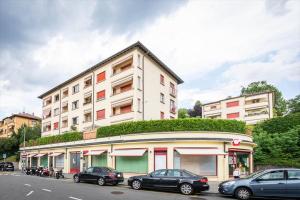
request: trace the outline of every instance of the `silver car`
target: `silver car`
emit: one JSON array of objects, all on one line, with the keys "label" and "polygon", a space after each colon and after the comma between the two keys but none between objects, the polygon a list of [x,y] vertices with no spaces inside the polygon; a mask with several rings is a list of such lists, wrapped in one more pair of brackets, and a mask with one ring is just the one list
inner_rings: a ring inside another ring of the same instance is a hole
[{"label": "silver car", "polygon": [[279,169],[272,169],[264,170],[256,172],[249,176],[245,178],[236,179],[227,181],[220,183],[218,189],[221,194],[234,196],[239,199],[244,200],[250,199],[252,197],[271,197],[300,198],[300,169],[292,168],[283,168]]}]

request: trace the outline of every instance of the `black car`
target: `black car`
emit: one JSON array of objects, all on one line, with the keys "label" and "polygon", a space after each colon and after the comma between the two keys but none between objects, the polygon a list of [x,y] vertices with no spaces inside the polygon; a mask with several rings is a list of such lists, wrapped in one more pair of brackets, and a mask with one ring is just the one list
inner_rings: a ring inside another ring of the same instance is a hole
[{"label": "black car", "polygon": [[14,171],[14,166],[12,162],[4,162],[0,163],[0,171]]},{"label": "black car", "polygon": [[118,172],[115,170],[111,168],[107,167],[91,167],[86,170],[86,171],[75,174],[73,177],[75,183],[84,182],[93,182],[97,183],[101,186],[102,186],[108,183],[114,185],[116,185],[124,181],[123,173]]},{"label": "black car", "polygon": [[162,170],[157,170],[147,175],[141,176],[133,176],[128,179],[128,185],[132,187],[133,189],[138,190],[143,188],[154,189],[170,190],[175,191],[179,191],[183,194],[188,195],[198,192],[209,190],[208,180],[205,176],[200,176],[186,170],[174,169],[160,169]]}]

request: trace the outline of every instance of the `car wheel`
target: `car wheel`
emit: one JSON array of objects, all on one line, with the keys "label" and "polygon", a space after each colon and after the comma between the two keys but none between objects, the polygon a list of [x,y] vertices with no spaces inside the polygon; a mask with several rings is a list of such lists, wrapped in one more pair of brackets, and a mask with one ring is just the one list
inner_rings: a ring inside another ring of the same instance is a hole
[{"label": "car wheel", "polygon": [[134,180],[132,183],[131,187],[136,190],[140,190],[142,187],[141,181],[137,180]]},{"label": "car wheel", "polygon": [[103,186],[105,185],[105,181],[101,176],[98,180],[98,185]]},{"label": "car wheel", "polygon": [[180,187],[180,192],[185,195],[189,195],[193,193],[193,189],[192,185],[187,183],[183,183]]},{"label": "car wheel", "polygon": [[240,200],[247,200],[251,198],[251,192],[248,188],[242,187],[243,188],[238,188],[235,192],[236,199],[237,198]]},{"label": "car wheel", "polygon": [[80,180],[78,175],[74,176],[74,181],[75,183],[79,183],[80,181]]}]

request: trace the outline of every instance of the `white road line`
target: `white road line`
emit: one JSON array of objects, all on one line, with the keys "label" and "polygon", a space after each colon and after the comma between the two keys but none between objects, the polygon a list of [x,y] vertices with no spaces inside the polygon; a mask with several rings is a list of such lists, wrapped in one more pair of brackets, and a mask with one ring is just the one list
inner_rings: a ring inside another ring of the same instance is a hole
[{"label": "white road line", "polygon": [[26,196],[27,197],[31,195],[34,191],[30,191]]},{"label": "white road line", "polygon": [[71,199],[78,200],[83,200],[81,199],[70,196],[69,198]]},{"label": "white road line", "polygon": [[30,184],[24,184],[24,186],[32,187],[31,186]]},{"label": "white road line", "polygon": [[51,190],[47,189],[42,189],[43,191],[52,192]]}]

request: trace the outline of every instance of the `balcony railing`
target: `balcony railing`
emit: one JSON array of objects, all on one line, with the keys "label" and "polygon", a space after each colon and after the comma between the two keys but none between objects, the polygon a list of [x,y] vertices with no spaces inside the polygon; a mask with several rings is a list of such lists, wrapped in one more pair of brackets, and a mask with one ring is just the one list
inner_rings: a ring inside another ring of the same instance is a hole
[{"label": "balcony railing", "polygon": [[176,114],[176,107],[171,107],[170,110],[171,113]]}]

